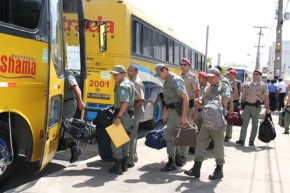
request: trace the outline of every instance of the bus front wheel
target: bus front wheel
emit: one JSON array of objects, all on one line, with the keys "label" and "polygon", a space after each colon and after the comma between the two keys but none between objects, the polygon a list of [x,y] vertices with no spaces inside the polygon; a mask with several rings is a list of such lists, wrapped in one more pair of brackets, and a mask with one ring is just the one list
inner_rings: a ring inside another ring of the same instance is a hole
[{"label": "bus front wheel", "polygon": [[0,187],[4,185],[5,183],[9,178],[13,172],[16,166],[16,153],[14,150],[14,158],[12,161],[12,154],[9,137],[8,129],[8,125],[4,122],[0,121]]},{"label": "bus front wheel", "polygon": [[154,104],[153,115],[151,120],[147,121],[146,128],[149,128],[150,130],[155,129],[153,128],[155,124],[158,120],[162,118],[162,113],[163,109],[162,105],[162,101],[161,97],[158,97],[155,102]]}]

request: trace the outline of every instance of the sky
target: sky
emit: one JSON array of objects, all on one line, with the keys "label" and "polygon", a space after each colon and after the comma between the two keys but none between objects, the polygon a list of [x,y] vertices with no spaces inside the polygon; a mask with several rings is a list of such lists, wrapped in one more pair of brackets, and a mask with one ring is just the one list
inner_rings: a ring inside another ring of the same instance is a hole
[{"label": "sky", "polygon": [[[255,69],[260,28],[254,27],[267,27],[262,29],[262,35],[260,41],[260,65],[265,67],[268,61],[269,48],[276,39],[276,30],[277,20],[275,20],[278,0],[126,0],[145,13],[150,18],[160,24],[164,27],[172,29],[175,34],[182,37],[188,44],[202,53],[206,53],[206,39],[207,25],[209,30],[208,37],[208,57],[212,58],[212,64],[216,65],[219,61],[220,65],[233,63],[238,64],[245,64],[249,70]],[[283,41],[290,40],[290,20],[284,21],[282,35]],[[289,0],[284,0],[283,12],[289,12],[290,6],[287,5]],[[220,54],[220,60],[217,59]]]}]

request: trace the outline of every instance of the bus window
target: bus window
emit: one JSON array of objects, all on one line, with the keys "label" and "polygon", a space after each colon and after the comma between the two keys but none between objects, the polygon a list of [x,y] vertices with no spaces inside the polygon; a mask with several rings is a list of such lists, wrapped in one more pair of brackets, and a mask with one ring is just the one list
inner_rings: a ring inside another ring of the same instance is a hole
[{"label": "bus window", "polygon": [[169,63],[173,63],[174,62],[173,60],[173,56],[174,50],[173,52],[174,47],[174,43],[173,40],[169,39],[168,44],[168,61]]},{"label": "bus window", "polygon": [[142,45],[142,24],[136,21],[134,23],[134,34],[133,47],[133,51],[137,54],[143,54]]},{"label": "bus window", "polygon": [[166,61],[166,42],[167,38],[163,35],[157,32],[156,34],[155,32],[154,41],[154,58],[161,61]]},{"label": "bus window", "polygon": [[41,8],[43,0],[25,0],[27,1],[19,0],[9,1],[11,0],[8,1],[1,1],[0,16],[0,21],[16,25],[30,29],[34,29],[37,28],[39,21]]},{"label": "bus window", "polygon": [[[64,47],[62,46],[63,40],[63,36],[62,21],[61,14],[59,13],[55,15],[51,15],[51,46],[52,48],[51,57],[57,74],[59,78],[60,77],[63,75],[63,69],[64,71],[63,64],[64,60],[63,62]],[[58,3],[60,3],[59,0]]]},{"label": "bus window", "polygon": [[174,64],[179,64],[180,62],[180,48],[179,44],[175,42],[174,45]]},{"label": "bus window", "polygon": [[180,60],[185,57],[185,47],[184,46],[180,46]]},{"label": "bus window", "polygon": [[152,57],[153,55],[152,43],[153,39],[153,30],[145,26],[143,26],[143,54],[146,56]]}]

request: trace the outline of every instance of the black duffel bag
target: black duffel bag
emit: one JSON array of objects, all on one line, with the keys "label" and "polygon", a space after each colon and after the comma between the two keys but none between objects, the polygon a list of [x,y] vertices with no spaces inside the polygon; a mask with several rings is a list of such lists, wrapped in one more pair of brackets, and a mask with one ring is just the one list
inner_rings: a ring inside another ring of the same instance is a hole
[{"label": "black duffel bag", "polygon": [[262,141],[263,142],[268,143],[276,138],[276,133],[274,125],[272,119],[271,114],[266,113],[265,117],[262,123],[260,123],[258,137],[258,139]]}]

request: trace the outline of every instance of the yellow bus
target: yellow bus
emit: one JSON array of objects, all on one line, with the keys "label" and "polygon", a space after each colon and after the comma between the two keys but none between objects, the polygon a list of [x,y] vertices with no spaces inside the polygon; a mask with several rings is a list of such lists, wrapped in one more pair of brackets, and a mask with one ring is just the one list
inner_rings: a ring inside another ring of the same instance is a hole
[{"label": "yellow bus", "polygon": [[[28,0],[22,1],[18,0],[0,1],[0,82],[0,185],[3,185],[15,168],[19,156],[23,156],[27,162],[34,162],[39,161],[39,169],[42,170],[50,161],[54,156],[57,150],[62,119],[64,86],[64,71],[69,61],[76,61],[75,65],[79,64],[80,78],[80,82],[83,82],[86,77],[85,54],[85,24],[82,0]],[[72,46],[69,42],[65,42],[64,31],[69,25],[64,22],[63,14],[64,10],[70,10],[70,14],[74,14],[77,19],[78,27],[73,30],[78,33]],[[86,86],[83,84],[82,89]]]},{"label": "yellow bus", "polygon": [[[193,67],[192,71],[197,72],[201,70],[205,71],[205,56],[201,53],[186,44],[178,38],[170,31],[162,28],[149,19],[140,11],[128,3],[122,0],[88,0],[84,3],[85,9],[85,17],[94,20],[104,20],[107,24],[107,40],[108,48],[106,53],[102,53],[96,52],[95,42],[90,40],[95,36],[89,33],[94,31],[94,28],[86,34],[86,55],[87,53],[88,88],[86,101],[88,106],[98,108],[102,108],[113,104],[114,92],[114,82],[112,77],[109,72],[112,70],[114,65],[119,64],[128,68],[129,65],[134,64],[138,66],[139,70],[139,77],[143,80],[145,87],[145,114],[141,121],[147,125],[147,128],[152,128],[152,126],[161,116],[163,92],[162,83],[161,79],[154,77],[156,63],[164,63],[168,64],[171,71],[180,74],[180,60],[185,57],[192,61]],[[97,114],[90,113],[88,119],[93,119]]]}]

